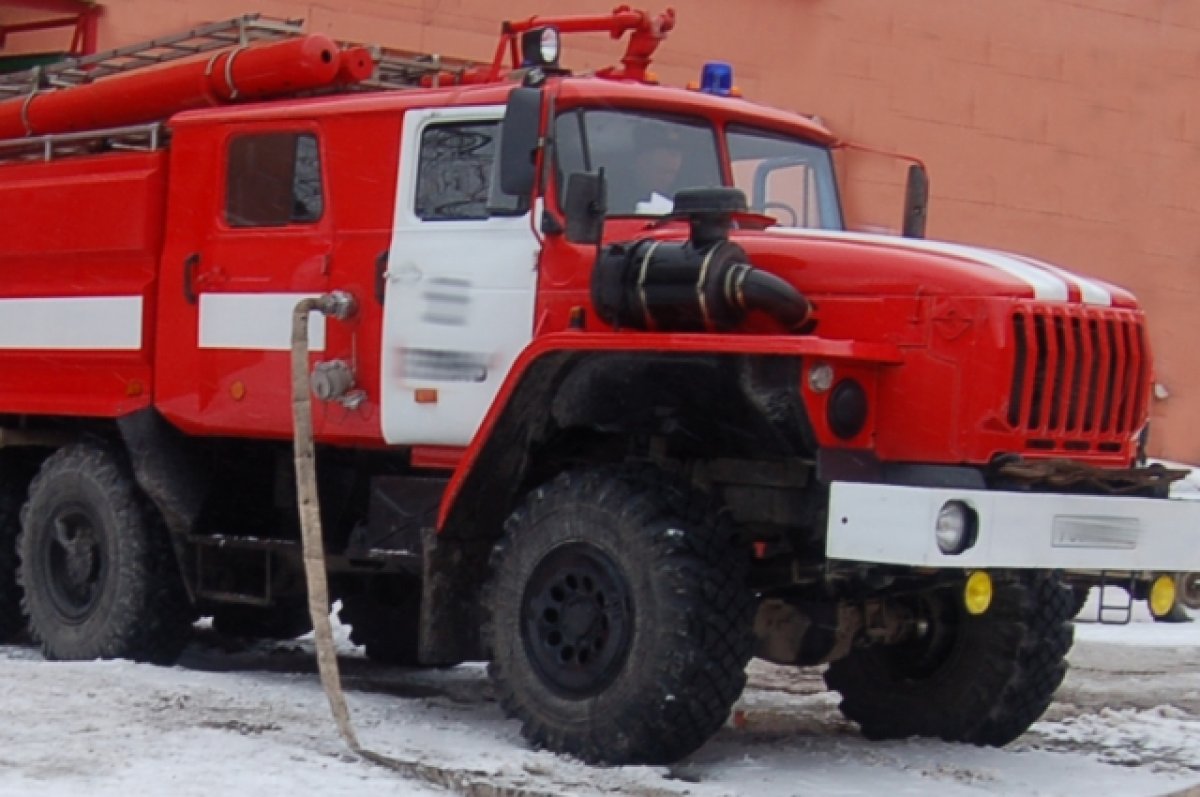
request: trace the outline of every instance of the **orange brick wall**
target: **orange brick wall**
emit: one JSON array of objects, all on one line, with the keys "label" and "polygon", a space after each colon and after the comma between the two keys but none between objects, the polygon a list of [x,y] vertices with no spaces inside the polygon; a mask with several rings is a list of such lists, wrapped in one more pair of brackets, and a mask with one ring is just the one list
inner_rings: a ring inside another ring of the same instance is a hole
[{"label": "orange brick wall", "polygon": [[[1200,463],[1200,372],[1193,335],[1200,335],[1200,66],[1200,3],[1189,0],[1012,0],[990,3],[963,0],[744,0],[675,0],[680,24],[660,53],[656,70],[665,83],[692,80],[705,59],[731,60],[747,97],[818,115],[844,138],[922,156],[933,178],[930,236],[1023,251],[1132,288],[1146,307],[1157,358],[1157,375],[1170,397],[1154,403],[1154,452]],[[200,22],[255,10],[274,15],[307,17],[311,29],[343,38],[483,59],[491,55],[500,18],[606,10],[613,0],[440,0],[344,0],[335,4],[273,0],[109,0],[100,30],[101,47],[114,46]],[[850,221],[857,226],[894,229],[898,223],[897,171],[880,159],[854,155],[843,164]],[[568,44],[568,65],[579,69],[604,65],[618,53],[610,41],[602,36]],[[5,11],[0,2],[0,22],[24,12]]]}]

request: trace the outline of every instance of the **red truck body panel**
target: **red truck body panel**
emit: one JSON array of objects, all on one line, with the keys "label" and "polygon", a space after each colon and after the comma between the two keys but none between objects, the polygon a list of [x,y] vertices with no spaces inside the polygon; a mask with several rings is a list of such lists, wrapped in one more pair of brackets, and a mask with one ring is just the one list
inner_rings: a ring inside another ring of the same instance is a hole
[{"label": "red truck body panel", "polygon": [[0,385],[0,412],[113,418],[147,406],[152,401],[154,337],[144,333],[154,322],[157,271],[166,218],[167,165],[165,152],[92,155],[55,162],[0,165],[0,218],[5,219],[4,245],[0,249],[0,359],[7,375]]}]

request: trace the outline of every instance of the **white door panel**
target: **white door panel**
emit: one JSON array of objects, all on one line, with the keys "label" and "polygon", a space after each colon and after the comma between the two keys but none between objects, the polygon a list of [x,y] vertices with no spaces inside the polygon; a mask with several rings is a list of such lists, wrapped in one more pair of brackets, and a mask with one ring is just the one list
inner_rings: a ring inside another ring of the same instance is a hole
[{"label": "white door panel", "polygon": [[393,444],[465,445],[470,441],[517,356],[532,338],[536,277],[537,242],[530,227],[530,216],[463,220],[422,221],[414,212],[422,133],[432,124],[500,120],[504,108],[498,107],[408,111],[404,122],[395,221],[387,271],[384,312],[382,427],[384,439]]}]

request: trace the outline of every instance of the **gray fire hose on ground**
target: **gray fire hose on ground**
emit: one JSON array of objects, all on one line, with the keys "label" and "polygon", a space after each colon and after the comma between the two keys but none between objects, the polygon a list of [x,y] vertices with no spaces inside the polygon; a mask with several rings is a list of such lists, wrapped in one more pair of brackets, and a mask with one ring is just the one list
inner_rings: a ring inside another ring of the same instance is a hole
[{"label": "gray fire hose on ground", "polygon": [[309,377],[308,322],[313,311],[341,320],[349,319],[357,310],[351,294],[337,291],[299,302],[293,312],[291,359],[294,453],[304,566],[308,595],[308,606],[314,630],[319,675],[340,734],[352,751],[364,759],[408,777],[446,788],[469,797],[556,797],[557,793],[487,783],[486,774],[461,771],[417,762],[401,760],[366,749],[358,741],[342,687],[330,619],[330,605],[316,473]]}]

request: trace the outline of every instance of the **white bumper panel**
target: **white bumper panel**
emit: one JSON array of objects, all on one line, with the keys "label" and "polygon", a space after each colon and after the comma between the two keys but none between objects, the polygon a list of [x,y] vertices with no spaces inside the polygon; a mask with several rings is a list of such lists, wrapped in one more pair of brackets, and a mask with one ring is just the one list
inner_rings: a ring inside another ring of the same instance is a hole
[{"label": "white bumper panel", "polygon": [[[980,568],[1033,568],[1042,569],[1179,572],[1200,570],[1200,501],[979,491],[836,482],[832,484],[827,539],[827,554],[830,559],[915,566]],[[934,533],[939,508],[952,499],[968,504],[979,516],[976,544],[959,555],[945,555],[939,550]]]}]

